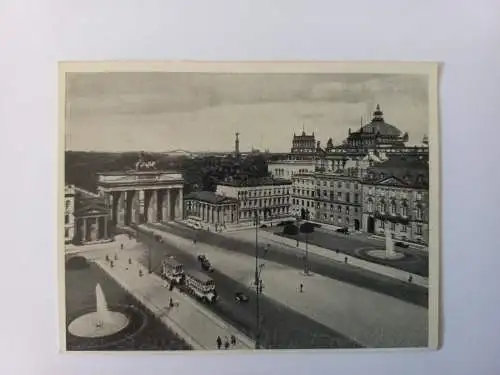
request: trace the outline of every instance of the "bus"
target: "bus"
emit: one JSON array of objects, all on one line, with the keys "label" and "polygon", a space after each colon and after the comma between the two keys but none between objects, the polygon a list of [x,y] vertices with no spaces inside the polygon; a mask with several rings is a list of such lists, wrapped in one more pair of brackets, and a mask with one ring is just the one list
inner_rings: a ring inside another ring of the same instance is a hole
[{"label": "bus", "polygon": [[173,285],[177,285],[181,284],[184,278],[184,270],[183,265],[179,262],[173,257],[170,257],[162,261],[162,266],[161,275],[166,279]]},{"label": "bus", "polygon": [[206,303],[212,304],[216,302],[217,296],[215,281],[207,275],[203,273],[193,270],[189,270],[189,272],[186,272],[184,280],[184,285],[187,291],[198,299]]}]

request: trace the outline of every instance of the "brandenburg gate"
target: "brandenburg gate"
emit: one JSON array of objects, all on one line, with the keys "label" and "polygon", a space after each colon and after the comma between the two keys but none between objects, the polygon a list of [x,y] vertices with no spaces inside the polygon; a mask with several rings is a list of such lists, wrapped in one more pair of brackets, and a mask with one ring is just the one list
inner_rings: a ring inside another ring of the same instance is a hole
[{"label": "brandenburg gate", "polygon": [[104,197],[106,205],[110,211],[112,223],[119,226],[127,226],[133,224],[164,222],[183,219],[183,190],[184,182],[182,174],[178,172],[156,170],[156,162],[145,162],[141,160],[135,164],[135,169],[121,172],[104,172],[98,173],[98,191]]}]

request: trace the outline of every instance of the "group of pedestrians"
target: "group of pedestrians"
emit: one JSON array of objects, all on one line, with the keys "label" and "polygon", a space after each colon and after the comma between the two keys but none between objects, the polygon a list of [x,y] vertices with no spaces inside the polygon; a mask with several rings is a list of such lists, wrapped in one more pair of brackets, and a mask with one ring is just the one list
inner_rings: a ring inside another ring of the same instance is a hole
[{"label": "group of pedestrians", "polygon": [[226,335],[224,342],[224,344],[220,336],[218,336],[216,340],[217,346],[217,348],[220,350],[224,345],[224,349],[227,350],[231,345],[234,346],[236,345],[236,338],[234,334],[233,334],[230,336],[230,340]]}]

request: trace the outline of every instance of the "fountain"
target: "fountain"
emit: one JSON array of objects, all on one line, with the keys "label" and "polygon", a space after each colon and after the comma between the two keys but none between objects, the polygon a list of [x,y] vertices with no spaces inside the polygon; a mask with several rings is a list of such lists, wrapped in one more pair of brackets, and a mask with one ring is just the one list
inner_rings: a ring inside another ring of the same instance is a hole
[{"label": "fountain", "polygon": [[394,242],[391,234],[388,230],[385,234],[385,238],[386,250],[385,248],[386,254],[386,258],[390,258],[389,259],[394,257],[396,253],[394,250]]},{"label": "fountain", "polygon": [[371,249],[365,252],[367,256],[379,259],[388,260],[399,260],[405,257],[405,253],[396,252],[394,242],[392,235],[390,231],[385,231],[385,249]]},{"label": "fountain", "polygon": [[115,334],[121,331],[129,325],[129,318],[123,313],[109,310],[107,302],[100,284],[97,284],[95,289],[96,303],[96,311],[85,314],[77,318],[70,323],[68,330],[74,336],[89,338],[103,337]]}]

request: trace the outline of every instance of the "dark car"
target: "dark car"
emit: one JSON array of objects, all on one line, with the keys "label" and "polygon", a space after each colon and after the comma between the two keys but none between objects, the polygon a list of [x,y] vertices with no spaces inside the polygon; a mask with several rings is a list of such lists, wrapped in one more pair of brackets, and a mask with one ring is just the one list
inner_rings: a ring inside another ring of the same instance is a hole
[{"label": "dark car", "polygon": [[398,241],[394,243],[395,246],[403,248],[408,248],[409,246],[408,244],[400,241]]},{"label": "dark car", "polygon": [[349,229],[347,227],[344,227],[336,229],[336,232],[339,233],[347,234],[349,233]]},{"label": "dark car", "polygon": [[266,224],[262,224],[260,227],[260,228],[264,228],[262,229],[267,228],[267,225]]},{"label": "dark car", "polygon": [[234,298],[236,302],[247,302],[249,301],[249,297],[246,295],[240,292],[236,292]]},{"label": "dark car", "polygon": [[213,270],[214,270],[206,256],[202,254],[197,256],[198,260],[200,263],[201,267],[204,271],[213,272]]}]

